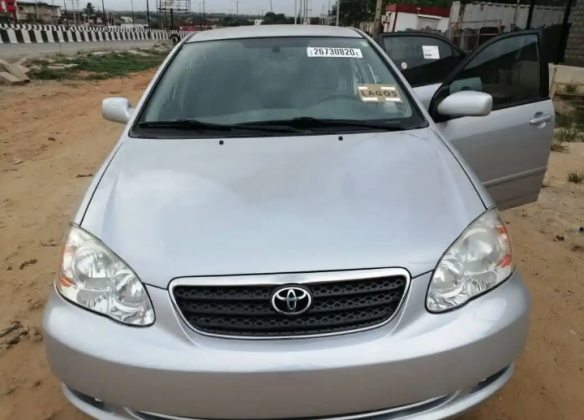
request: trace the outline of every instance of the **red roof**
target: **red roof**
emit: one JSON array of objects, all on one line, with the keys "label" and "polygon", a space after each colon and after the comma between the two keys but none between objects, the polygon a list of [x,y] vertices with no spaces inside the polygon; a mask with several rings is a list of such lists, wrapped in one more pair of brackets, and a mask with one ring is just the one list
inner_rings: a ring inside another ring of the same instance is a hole
[{"label": "red roof", "polygon": [[420,6],[400,4],[392,4],[387,6],[386,7],[386,12],[398,12],[414,14],[418,14],[443,17],[450,17],[450,9],[446,8],[437,7],[431,6]]}]

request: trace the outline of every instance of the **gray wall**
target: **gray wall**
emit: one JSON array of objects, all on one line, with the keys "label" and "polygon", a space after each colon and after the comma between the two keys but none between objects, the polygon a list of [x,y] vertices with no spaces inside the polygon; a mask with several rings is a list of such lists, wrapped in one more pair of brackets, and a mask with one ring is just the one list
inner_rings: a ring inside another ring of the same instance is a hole
[{"label": "gray wall", "polygon": [[572,22],[568,38],[564,59],[565,64],[572,65],[577,65],[581,66],[584,65],[584,0],[577,0],[577,3],[572,8],[570,16],[570,21]]}]

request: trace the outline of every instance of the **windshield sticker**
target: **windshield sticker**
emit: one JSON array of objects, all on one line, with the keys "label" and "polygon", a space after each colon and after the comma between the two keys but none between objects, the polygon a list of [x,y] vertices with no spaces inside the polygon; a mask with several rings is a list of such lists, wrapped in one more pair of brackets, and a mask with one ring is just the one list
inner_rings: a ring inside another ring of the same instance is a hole
[{"label": "windshield sticker", "polygon": [[363,58],[362,54],[361,49],[357,48],[340,48],[318,47],[307,47],[307,53],[308,57],[332,57],[355,58]]},{"label": "windshield sticker", "polygon": [[440,55],[438,46],[422,46],[423,54],[424,59],[440,59]]},{"label": "windshield sticker", "polygon": [[360,99],[364,102],[378,103],[381,102],[403,102],[396,87],[391,85],[377,84],[358,84],[358,90]]},{"label": "windshield sticker", "polygon": [[401,68],[404,70],[406,70],[408,66],[406,62],[402,62],[401,64]]}]

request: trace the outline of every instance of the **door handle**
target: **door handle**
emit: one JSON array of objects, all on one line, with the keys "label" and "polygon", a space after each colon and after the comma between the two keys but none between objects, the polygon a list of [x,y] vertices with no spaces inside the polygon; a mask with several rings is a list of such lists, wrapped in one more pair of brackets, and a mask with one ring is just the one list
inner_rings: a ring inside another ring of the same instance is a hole
[{"label": "door handle", "polygon": [[553,116],[548,114],[549,115],[543,115],[532,118],[529,122],[532,125],[538,125],[549,122],[553,119]]}]

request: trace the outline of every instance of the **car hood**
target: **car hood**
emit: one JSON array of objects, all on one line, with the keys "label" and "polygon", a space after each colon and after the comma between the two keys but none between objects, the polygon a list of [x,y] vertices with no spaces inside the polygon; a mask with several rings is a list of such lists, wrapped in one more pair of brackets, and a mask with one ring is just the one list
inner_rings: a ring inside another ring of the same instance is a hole
[{"label": "car hood", "polygon": [[81,223],[82,227],[100,239],[129,265],[146,284],[165,288],[173,278],[191,276],[298,272],[393,267],[405,267],[414,276],[433,270],[438,260],[457,237],[485,208],[469,179],[449,150],[431,129],[413,131],[351,134],[342,136],[298,136],[225,139],[222,146],[218,139],[160,140],[125,138],[97,185]]}]

